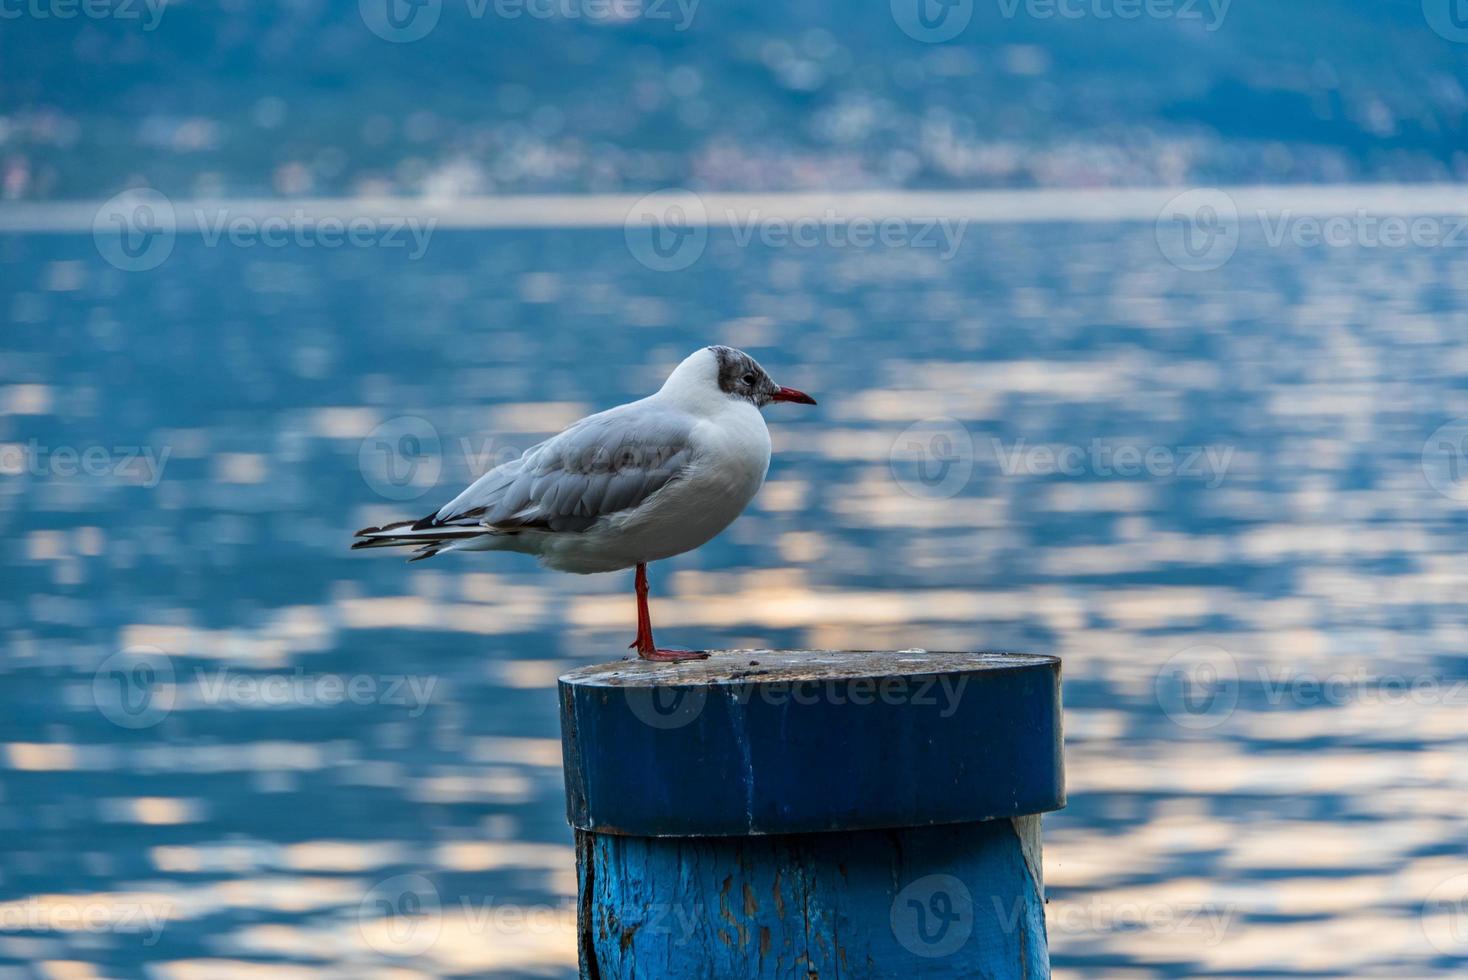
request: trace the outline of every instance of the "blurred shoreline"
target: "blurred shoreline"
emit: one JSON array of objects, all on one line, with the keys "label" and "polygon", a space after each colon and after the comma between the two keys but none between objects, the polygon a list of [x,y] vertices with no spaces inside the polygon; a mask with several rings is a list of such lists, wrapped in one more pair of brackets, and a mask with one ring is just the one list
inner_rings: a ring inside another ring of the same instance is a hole
[{"label": "blurred shoreline", "polygon": [[[1172,186],[1137,188],[1069,188],[923,191],[891,190],[792,192],[667,191],[645,194],[483,195],[455,197],[399,196],[195,198],[171,201],[177,215],[227,213],[252,219],[301,217],[309,222],[327,217],[416,218],[443,228],[501,229],[622,227],[637,208],[658,209],[677,195],[697,197],[704,211],[685,214],[690,224],[736,224],[752,215],[789,220],[810,217],[838,221],[892,217],[908,220],[947,217],[980,223],[1113,222],[1155,221],[1171,199],[1198,188]],[[1364,211],[1396,216],[1468,214],[1468,183],[1357,183],[1349,184],[1275,184],[1208,187],[1228,195],[1241,211],[1343,215]],[[108,201],[0,202],[0,232],[92,232],[99,211]],[[176,225],[179,232],[201,230],[184,220]]]}]

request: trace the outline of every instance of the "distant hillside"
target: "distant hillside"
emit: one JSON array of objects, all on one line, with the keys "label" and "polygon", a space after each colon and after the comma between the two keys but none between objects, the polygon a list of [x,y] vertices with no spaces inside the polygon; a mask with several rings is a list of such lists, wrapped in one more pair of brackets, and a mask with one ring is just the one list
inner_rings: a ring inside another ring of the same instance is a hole
[{"label": "distant hillside", "polygon": [[[892,8],[915,0],[743,4],[706,0],[421,0],[439,19],[425,37],[407,44],[386,42],[367,26],[388,0],[275,2],[197,0],[150,12],[144,0],[126,0],[137,19],[7,19],[0,34],[0,154],[4,196],[13,199],[97,197],[143,181],[172,194],[429,193],[641,190],[670,185],[719,188],[1056,186],[1208,182],[1468,179],[1468,43],[1452,43],[1429,28],[1421,0],[1322,3],[1309,0],[1150,0],[1171,16],[1123,20],[1128,0],[956,0],[972,17],[952,41],[925,44],[904,33]],[[640,15],[613,24],[612,9]],[[579,16],[530,16],[556,9]],[[415,10],[394,0],[401,19]]]}]

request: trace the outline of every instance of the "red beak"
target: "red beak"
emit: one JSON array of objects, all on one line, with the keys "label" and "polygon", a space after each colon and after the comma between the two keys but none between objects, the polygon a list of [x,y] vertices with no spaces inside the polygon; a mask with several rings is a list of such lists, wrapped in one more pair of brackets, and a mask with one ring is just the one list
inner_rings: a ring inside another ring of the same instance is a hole
[{"label": "red beak", "polygon": [[812,397],[798,390],[787,387],[780,387],[772,397],[771,401],[780,402],[790,402],[811,405],[818,404]]}]

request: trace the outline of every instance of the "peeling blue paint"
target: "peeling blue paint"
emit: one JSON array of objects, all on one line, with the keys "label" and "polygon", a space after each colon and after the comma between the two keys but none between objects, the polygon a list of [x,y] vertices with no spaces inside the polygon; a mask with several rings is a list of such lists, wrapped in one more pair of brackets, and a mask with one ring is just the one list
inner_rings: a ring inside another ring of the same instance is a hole
[{"label": "peeling blue paint", "polygon": [[1049,968],[1042,898],[1009,820],[904,830],[695,839],[633,837],[582,832],[580,879],[594,913],[581,927],[586,952],[601,980],[648,978],[965,978],[1047,978]]}]

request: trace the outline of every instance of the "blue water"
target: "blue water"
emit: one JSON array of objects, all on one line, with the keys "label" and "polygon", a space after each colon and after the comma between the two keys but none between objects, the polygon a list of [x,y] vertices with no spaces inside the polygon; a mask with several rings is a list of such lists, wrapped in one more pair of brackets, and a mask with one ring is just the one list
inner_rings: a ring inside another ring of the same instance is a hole
[{"label": "blue water", "polygon": [[[646,394],[683,355],[708,342],[736,344],[822,404],[768,410],[776,452],[768,485],[746,515],[706,548],[653,567],[654,615],[668,645],[1020,649],[1064,658],[1070,806],[1045,820],[1050,940],[1057,976],[1410,976],[1461,972],[1465,962],[1465,618],[1465,247],[1278,246],[1246,221],[1238,253],[1218,270],[1186,273],[1164,259],[1152,222],[969,225],[956,251],[743,245],[721,228],[692,268],[664,274],[637,262],[619,229],[437,230],[419,260],[397,249],[240,246],[181,234],[159,268],[129,273],[104,260],[88,233],[0,233],[0,632],[0,977],[572,976],[574,862],[563,814],[554,678],[568,668],[620,656],[634,628],[630,575],[556,576],[517,556],[446,556],[419,565],[346,550],[352,529],[433,509],[486,466],[584,413]],[[690,30],[545,21],[446,20],[424,41],[393,45],[370,35],[352,7],[178,4],[148,33],[119,22],[14,20],[0,33],[7,196],[17,201],[92,200],[144,182],[172,196],[739,189],[1453,180],[1464,170],[1465,50],[1426,29],[1418,3],[1239,5],[1215,32],[1184,23],[1008,20],[982,8],[959,41],[923,46],[897,31],[887,9],[699,7]],[[398,934],[375,902],[411,893],[429,902]]]}]

